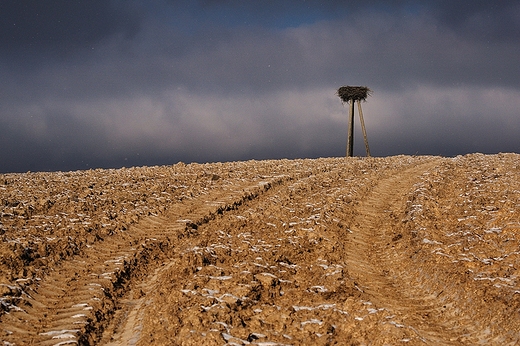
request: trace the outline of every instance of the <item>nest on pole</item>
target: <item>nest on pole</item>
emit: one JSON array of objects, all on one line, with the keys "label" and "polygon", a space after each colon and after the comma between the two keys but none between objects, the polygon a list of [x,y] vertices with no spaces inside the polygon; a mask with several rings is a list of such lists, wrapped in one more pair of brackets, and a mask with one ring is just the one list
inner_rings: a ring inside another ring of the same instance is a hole
[{"label": "nest on pole", "polygon": [[355,101],[366,101],[367,97],[371,95],[372,91],[368,87],[364,86],[341,86],[336,93],[340,98],[344,102],[349,102],[350,100]]}]

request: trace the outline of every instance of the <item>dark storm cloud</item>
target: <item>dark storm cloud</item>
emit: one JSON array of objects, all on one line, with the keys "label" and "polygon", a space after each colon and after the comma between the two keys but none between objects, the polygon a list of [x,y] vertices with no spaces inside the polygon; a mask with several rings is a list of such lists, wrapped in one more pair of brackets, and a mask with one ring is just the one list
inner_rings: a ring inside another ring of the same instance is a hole
[{"label": "dark storm cloud", "polygon": [[127,37],[135,36],[139,28],[139,17],[136,10],[123,1],[92,0],[88,1],[72,0],[57,0],[49,1],[27,0],[20,1],[12,0],[0,1],[0,50],[3,55],[16,55],[17,59],[31,57],[31,63],[39,59],[47,59],[60,58],[78,49],[91,49],[93,45],[112,35],[121,34]]},{"label": "dark storm cloud", "polygon": [[[281,1],[272,6],[232,1],[217,1],[202,1],[201,7],[192,7],[191,12],[204,8],[208,14],[202,16],[207,20],[215,12],[220,14],[209,29],[200,28],[194,33],[168,45],[168,52],[179,66],[172,77],[200,88],[215,88],[229,82],[223,89],[235,88],[239,90],[285,88],[289,85],[338,82],[346,79],[357,78],[393,87],[410,84],[418,80],[427,80],[431,83],[447,85],[460,84],[473,84],[518,85],[520,67],[511,63],[520,52],[518,27],[520,23],[520,7],[515,1],[486,4],[478,1],[464,6],[462,2],[434,1],[306,1]],[[277,31],[271,26],[273,22],[290,23],[297,19],[304,25]],[[239,28],[228,28],[229,23],[235,23]],[[326,15],[329,20],[320,20]]]},{"label": "dark storm cloud", "polygon": [[512,41],[520,39],[520,3],[517,1],[499,1],[491,2],[483,0],[479,0],[468,2],[458,1],[440,0],[432,3],[429,7],[442,24],[446,24],[451,28],[461,32],[475,39],[482,40],[489,40]]},{"label": "dark storm cloud", "polygon": [[[286,23],[279,18],[293,16],[310,19],[315,19],[348,16],[355,16],[360,13],[375,12],[382,12],[406,17],[407,15],[427,12],[442,25],[447,25],[452,29],[479,39],[517,39],[520,35],[520,4],[513,0],[491,2],[486,0],[461,1],[443,0],[396,0],[392,1],[382,0],[369,0],[331,1],[313,0],[291,1],[268,1],[248,3],[238,0],[200,0],[201,7],[212,10],[223,6],[241,10],[233,13],[242,18],[254,15],[253,23],[263,22],[271,24],[277,22]],[[271,10],[276,6],[276,11]]]},{"label": "dark storm cloud", "polygon": [[[370,86],[375,93],[363,107],[373,155],[430,154],[454,155],[475,151],[490,152],[518,150],[520,82],[519,7],[516,1],[501,1],[496,3],[443,1],[268,1],[264,2],[151,0],[147,1],[54,1],[46,6],[30,1],[0,3],[1,34],[0,43],[0,146],[0,172],[164,164],[180,161],[208,161],[344,155],[347,111],[333,92],[342,84]],[[363,155],[362,141],[356,141],[355,155]]]}]

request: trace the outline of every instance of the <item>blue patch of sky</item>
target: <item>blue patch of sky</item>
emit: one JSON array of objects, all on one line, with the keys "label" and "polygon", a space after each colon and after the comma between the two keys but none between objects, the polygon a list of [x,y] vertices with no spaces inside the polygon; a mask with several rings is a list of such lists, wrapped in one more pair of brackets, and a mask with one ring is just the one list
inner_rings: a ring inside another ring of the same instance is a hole
[{"label": "blue patch of sky", "polygon": [[205,14],[205,17],[214,22],[218,22],[224,25],[232,27],[249,26],[255,26],[266,27],[276,29],[282,29],[309,25],[319,21],[335,19],[334,18],[340,15],[333,12],[320,10],[318,7],[294,6],[283,6],[282,4],[278,6],[274,6],[228,7],[213,7],[212,10]]},{"label": "blue patch of sky", "polygon": [[270,29],[283,29],[308,25],[321,21],[339,18],[345,14],[345,8],[341,7],[336,11],[327,6],[306,5],[304,1],[296,4],[292,2],[266,3],[245,1],[228,3],[224,2],[218,2],[206,4],[201,4],[196,1],[177,1],[173,2],[159,1],[146,5],[147,10],[155,19],[168,24],[183,32],[187,33],[201,30],[206,27],[225,27],[229,28],[248,27],[262,27]]}]

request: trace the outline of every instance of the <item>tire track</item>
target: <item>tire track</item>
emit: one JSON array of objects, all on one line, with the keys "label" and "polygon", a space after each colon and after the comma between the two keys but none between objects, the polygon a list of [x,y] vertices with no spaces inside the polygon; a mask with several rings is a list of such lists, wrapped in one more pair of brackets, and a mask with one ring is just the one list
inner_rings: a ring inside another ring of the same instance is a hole
[{"label": "tire track", "polygon": [[[268,257],[290,256],[309,251],[305,256],[306,260],[315,260],[322,255],[316,247],[311,253],[311,246],[302,243],[302,235],[272,232],[258,232],[254,224],[246,222],[246,227],[239,229],[229,224],[230,220],[242,220],[246,218],[242,216],[246,209],[259,220],[270,218],[272,210],[282,208],[291,215],[290,208],[299,215],[303,209],[305,214],[309,203],[315,202],[309,193],[320,193],[318,188],[324,180],[332,182],[341,175],[340,170],[345,167],[340,164],[333,169],[317,172],[270,191],[239,209],[233,211],[202,227],[200,236],[191,238],[179,244],[179,253],[169,259],[169,263],[158,269],[137,287],[126,301],[127,309],[120,310],[115,323],[108,328],[100,343],[109,346],[148,344],[154,338],[152,330],[159,326],[155,318],[168,319],[169,314],[164,311],[165,301],[161,291],[173,291],[184,297],[166,298],[169,304],[174,305],[191,295],[190,303],[182,306],[181,310],[190,310],[189,304],[198,305],[198,297],[194,290],[177,290],[179,285],[199,286],[199,290],[206,292],[213,305],[209,306],[200,305],[204,315],[210,315],[213,308],[219,303],[248,314],[246,311],[255,310],[252,305],[267,310],[267,304],[272,306],[273,310],[280,309],[273,300],[290,299],[292,303],[309,303],[308,297],[302,298],[300,287],[294,287],[290,273],[294,274],[297,264],[288,264],[279,259],[272,264]],[[243,339],[231,335],[229,328],[224,321],[212,324],[228,330],[222,333],[207,329],[208,334],[214,334],[215,339],[210,336],[201,338],[207,331],[201,330],[201,335],[194,334],[179,336],[179,329],[172,334],[157,333],[156,338],[169,341],[160,344],[178,344],[179,338],[189,345],[209,344],[209,345],[229,343],[234,344],[249,343],[254,340],[267,338],[268,332],[255,333],[251,330],[246,333]],[[217,288],[203,289],[206,275],[202,273],[207,270],[211,272],[208,277]],[[236,282],[245,275],[257,283],[250,287],[246,282]],[[315,303],[326,311],[330,308],[322,299]],[[273,237],[282,242],[282,238],[287,238],[284,245],[273,245]],[[331,274],[331,278],[338,280],[343,277],[343,272]],[[204,249],[212,259],[207,264],[204,260]],[[288,191],[296,191],[299,196],[289,197]],[[335,314],[340,315],[345,313],[336,309]],[[287,200],[280,204],[279,197]],[[303,251],[302,245],[310,247]],[[221,292],[213,297],[213,292]],[[252,304],[257,298],[261,301]],[[236,321],[242,317],[233,317]],[[231,248],[237,249],[235,254]],[[285,296],[283,290],[288,290]],[[276,266],[279,270],[273,271]],[[305,319],[301,322],[306,325]]]},{"label": "tire track", "polygon": [[418,177],[436,165],[439,162],[435,160],[409,169],[380,182],[358,207],[358,215],[353,221],[351,228],[352,233],[347,248],[349,269],[361,291],[369,295],[372,302],[397,316],[393,320],[400,319],[396,326],[414,331],[418,342],[435,345],[459,345],[465,342],[474,331],[470,321],[461,317],[457,319],[443,317],[443,312],[446,308],[446,302],[438,299],[438,294],[427,295],[425,287],[411,287],[407,284],[412,281],[410,275],[401,264],[406,260],[397,252],[392,250],[392,244],[403,236],[400,232],[399,225],[404,217],[407,197]]},{"label": "tire track", "polygon": [[128,308],[113,329],[108,328],[100,343],[108,345],[164,345],[177,344],[196,345],[249,344],[262,343],[275,345],[292,344],[357,344],[369,340],[377,344],[412,338],[414,332],[390,325],[387,312],[372,306],[370,294],[361,292],[352,279],[350,264],[345,261],[350,249],[345,246],[351,236],[346,225],[352,221],[357,202],[377,187],[378,177],[383,180],[419,161],[404,163],[398,166],[379,166],[375,174],[366,174],[376,161],[367,160],[362,162],[345,161],[323,167],[314,174],[278,188],[200,228],[200,234],[179,245],[179,252],[169,259],[169,264],[155,272],[142,284],[143,296],[136,289],[127,301]]},{"label": "tire track", "polygon": [[160,263],[176,251],[176,245],[184,238],[188,238],[197,232],[199,226],[209,222],[218,215],[236,208],[247,200],[256,198],[271,188],[290,179],[290,176],[273,176],[260,183],[244,183],[221,190],[210,192],[193,200],[178,204],[164,215],[145,218],[125,232],[115,237],[111,237],[88,248],[80,255],[67,260],[55,268],[36,285],[26,290],[23,296],[25,306],[2,316],[1,325],[6,334],[3,338],[4,344],[54,345],[93,344],[97,342],[117,310],[121,308],[121,297],[132,287],[132,280],[146,277],[149,272],[153,272]]}]

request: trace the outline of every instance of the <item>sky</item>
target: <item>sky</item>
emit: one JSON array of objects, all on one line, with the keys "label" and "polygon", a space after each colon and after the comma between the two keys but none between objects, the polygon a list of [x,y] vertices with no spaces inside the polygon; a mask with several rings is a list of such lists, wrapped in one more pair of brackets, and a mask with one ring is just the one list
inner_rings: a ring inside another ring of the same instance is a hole
[{"label": "sky", "polygon": [[[59,171],[204,162],[345,156],[348,125],[348,108],[335,93],[341,85],[367,86],[374,92],[362,106],[371,156],[410,155],[433,155],[452,156],[474,153],[520,152],[520,2],[516,0],[416,0],[289,1],[193,0],[1,0],[0,5],[0,172]],[[357,108],[355,114],[354,156],[366,156]]]}]

